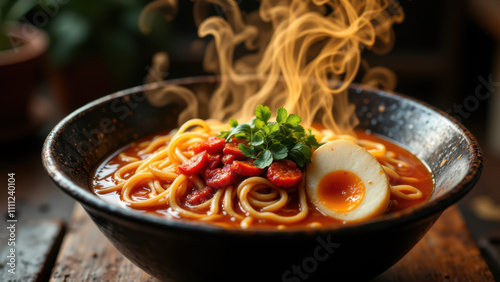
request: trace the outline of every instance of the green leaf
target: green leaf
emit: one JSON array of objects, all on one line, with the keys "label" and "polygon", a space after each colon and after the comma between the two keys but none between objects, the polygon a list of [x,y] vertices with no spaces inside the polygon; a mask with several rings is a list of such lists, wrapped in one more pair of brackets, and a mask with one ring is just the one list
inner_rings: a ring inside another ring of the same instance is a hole
[{"label": "green leaf", "polygon": [[268,106],[259,105],[256,109],[256,117],[265,123],[267,123],[267,122],[271,116],[271,111]]},{"label": "green leaf", "polygon": [[290,150],[294,147],[297,142],[294,138],[289,137],[291,136],[286,136],[280,135],[283,136],[281,141],[279,142],[284,145]]},{"label": "green leaf", "polygon": [[245,124],[249,125],[252,129],[255,125],[255,121],[258,119],[255,118],[250,121]]},{"label": "green leaf", "polygon": [[300,142],[296,144],[292,150],[296,150],[301,152],[305,157],[311,156],[312,155],[312,151],[310,146],[307,145],[302,142]]},{"label": "green leaf", "polygon": [[304,161],[306,165],[307,164],[311,162],[312,152],[312,148],[306,145],[304,146],[305,150],[301,151],[304,157]]},{"label": "green leaf", "polygon": [[220,137],[225,137],[227,142],[231,142],[232,138],[237,138],[249,141],[248,145],[242,144],[238,144],[239,148],[246,157],[255,159],[254,164],[260,168],[264,168],[268,166],[275,160],[279,160],[287,158],[294,161],[298,166],[303,167],[311,161],[312,152],[312,148],[317,148],[319,145],[316,139],[309,129],[307,133],[299,123],[303,120],[297,115],[293,114],[288,115],[287,110],[282,107],[277,110],[276,117],[276,122],[269,122],[272,113],[267,106],[259,105],[256,109],[256,118],[245,124],[238,124],[237,120],[231,119],[229,123],[233,129],[229,132],[221,132]]},{"label": "green leaf", "polygon": [[285,108],[281,107],[277,110],[277,115],[276,120],[278,123],[282,123],[286,121],[287,117],[287,112]]},{"label": "green leaf", "polygon": [[313,148],[318,148],[319,146],[318,142],[315,137],[316,136],[309,134],[306,138],[307,143]]},{"label": "green leaf", "polygon": [[221,134],[217,135],[217,137],[226,139],[227,137],[228,135],[229,137],[230,131],[222,131]]},{"label": "green leaf", "polygon": [[251,158],[255,158],[255,154],[253,148],[246,145],[242,143],[239,143],[238,147],[241,152],[247,157]]},{"label": "green leaf", "polygon": [[244,132],[240,132],[240,133],[235,134],[233,137],[237,139],[246,140],[250,139],[249,138],[249,135],[248,134]]},{"label": "green leaf", "polygon": [[304,159],[304,158],[300,152],[295,151],[291,151],[289,152],[289,156],[288,158],[295,162],[299,167],[304,167],[305,164]]},{"label": "green leaf", "polygon": [[254,166],[255,165],[259,168],[265,168],[270,165],[273,161],[273,157],[272,153],[268,150],[264,150],[259,154],[254,162]]},{"label": "green leaf", "polygon": [[273,155],[273,158],[279,160],[286,158],[288,155],[288,150],[286,146],[282,144],[272,144],[269,149]]},{"label": "green leaf", "polygon": [[266,126],[264,122],[265,121],[263,121],[259,119],[255,119],[254,124],[256,129],[260,129],[259,130],[265,127]]},{"label": "green leaf", "polygon": [[[246,124],[241,124],[239,125],[231,131],[231,133],[225,138],[231,138],[231,137],[240,133],[242,133],[245,135],[250,135],[251,133],[251,129],[250,125]],[[241,135],[237,136],[240,137],[241,137]]]},{"label": "green leaf", "polygon": [[305,135],[305,131],[303,127],[299,125],[295,125],[297,126],[293,126],[292,129],[295,133],[302,133],[304,137]]},{"label": "green leaf", "polygon": [[312,148],[307,145],[301,142],[299,142],[290,150],[289,155],[291,156],[292,160],[296,162],[298,166],[303,167],[303,166],[311,161],[312,153]]},{"label": "green leaf", "polygon": [[264,138],[262,133],[261,132],[257,132],[257,133],[253,135],[252,140],[248,143],[252,146],[258,146],[263,144],[264,142]]},{"label": "green leaf", "polygon": [[233,128],[237,127],[238,125],[238,123],[235,119],[231,118],[229,122],[230,126]]},{"label": "green leaf", "polygon": [[284,136],[280,134],[276,134],[278,135],[273,136],[273,139],[275,143],[282,143],[283,141],[284,140],[285,140]]},{"label": "green leaf", "polygon": [[24,16],[32,9],[36,6],[38,1],[34,0],[19,0],[11,2],[14,3],[7,12],[5,16],[4,21],[20,21],[22,18]]},{"label": "green leaf", "polygon": [[291,114],[287,117],[286,122],[286,123],[291,125],[293,126],[297,126],[302,120],[299,116],[294,114]]},{"label": "green leaf", "polygon": [[271,122],[267,124],[268,130],[269,131],[268,134],[272,134],[280,131],[280,125],[274,122]]},{"label": "green leaf", "polygon": [[262,132],[263,131],[265,135],[270,135],[270,127],[267,125],[266,125],[262,128]]}]

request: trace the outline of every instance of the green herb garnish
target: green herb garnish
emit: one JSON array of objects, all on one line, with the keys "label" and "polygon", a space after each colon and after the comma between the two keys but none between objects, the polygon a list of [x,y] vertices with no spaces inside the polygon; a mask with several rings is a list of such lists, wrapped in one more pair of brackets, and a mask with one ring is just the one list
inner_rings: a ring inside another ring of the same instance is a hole
[{"label": "green herb garnish", "polygon": [[250,158],[255,159],[254,164],[260,168],[264,168],[270,165],[274,160],[289,159],[295,162],[299,167],[303,167],[307,164],[311,162],[312,148],[317,148],[319,145],[316,139],[309,129],[306,133],[303,127],[298,124],[302,121],[298,115],[292,114],[288,115],[287,110],[282,107],[277,110],[276,122],[269,122],[271,115],[270,107],[259,105],[255,110],[256,118],[245,124],[239,124],[236,120],[232,119],[228,122],[231,126],[231,131],[224,131],[218,137],[225,138],[227,142],[231,142],[233,137],[247,141],[249,146],[240,143],[239,148],[245,156]]}]

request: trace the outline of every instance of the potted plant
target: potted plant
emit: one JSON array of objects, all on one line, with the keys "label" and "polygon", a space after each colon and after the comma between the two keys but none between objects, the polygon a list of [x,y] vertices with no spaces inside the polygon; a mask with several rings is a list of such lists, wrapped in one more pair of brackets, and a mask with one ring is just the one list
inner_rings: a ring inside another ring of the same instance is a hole
[{"label": "potted plant", "polygon": [[179,41],[173,41],[174,35],[169,24],[163,17],[161,11],[151,13],[152,28],[150,34],[144,34],[140,31],[138,21],[143,8],[152,0],[117,1],[85,0],[87,1],[60,1],[65,3],[60,5],[57,15],[52,17],[44,29],[50,34],[51,45],[48,53],[51,61],[51,67],[49,73],[50,83],[54,99],[61,110],[69,112],[91,101],[110,93],[144,83],[151,64],[151,59],[156,52],[166,50],[170,52],[174,47],[179,45]]},{"label": "potted plant", "polygon": [[49,41],[46,33],[32,25],[26,23],[25,15],[37,4],[37,0],[1,0],[0,5],[0,94],[3,106],[0,112],[0,142],[12,140],[24,135],[32,130],[34,123],[30,118],[29,106],[30,100],[35,89],[38,74],[41,69],[43,56],[47,50]]}]

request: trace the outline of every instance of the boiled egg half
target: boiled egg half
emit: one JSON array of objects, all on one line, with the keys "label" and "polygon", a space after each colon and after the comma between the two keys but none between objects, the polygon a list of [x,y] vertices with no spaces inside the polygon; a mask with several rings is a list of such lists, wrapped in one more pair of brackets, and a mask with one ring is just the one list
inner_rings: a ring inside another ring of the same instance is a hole
[{"label": "boiled egg half", "polygon": [[318,148],[313,154],[311,163],[306,168],[306,189],[308,197],[319,210],[326,215],[342,221],[358,221],[374,217],[383,214],[388,208],[390,197],[390,185],[382,167],[375,157],[354,142],[345,140],[336,140],[327,143]]}]

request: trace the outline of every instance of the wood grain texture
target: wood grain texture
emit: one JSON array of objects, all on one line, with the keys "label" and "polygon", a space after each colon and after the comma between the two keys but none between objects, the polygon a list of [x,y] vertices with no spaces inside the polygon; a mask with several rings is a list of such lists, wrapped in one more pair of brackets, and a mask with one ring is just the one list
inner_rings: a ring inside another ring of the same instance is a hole
[{"label": "wood grain texture", "polygon": [[[472,238],[457,208],[453,206],[446,211],[422,240],[415,247],[412,251],[394,266],[373,281],[495,281]],[[76,205],[73,215],[72,223],[64,240],[51,277],[51,281],[159,281],[145,273],[122,256],[107,240],[100,232],[87,215],[80,205]]]},{"label": "wood grain texture", "polygon": [[144,272],[129,261],[115,248],[111,244],[97,228],[80,205],[76,204],[67,234],[63,242],[51,276],[51,281],[143,281],[158,282],[159,280],[153,278]]},{"label": "wood grain texture", "polygon": [[[55,219],[44,219],[38,220],[27,221],[19,226],[16,225],[15,240],[15,245],[5,247],[0,256],[0,281],[47,281],[49,277],[61,244],[65,228],[64,224],[61,220]],[[14,257],[15,255],[15,275],[7,271],[11,269],[9,256],[11,256],[10,249],[15,247]]]},{"label": "wood grain texture", "polygon": [[471,235],[457,207],[453,206],[445,211],[434,225],[420,242],[401,260],[397,264],[375,279],[373,281],[467,281],[494,281],[494,277],[490,271]]}]

